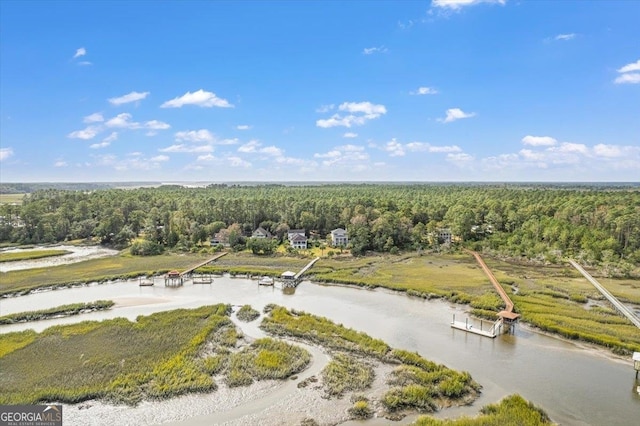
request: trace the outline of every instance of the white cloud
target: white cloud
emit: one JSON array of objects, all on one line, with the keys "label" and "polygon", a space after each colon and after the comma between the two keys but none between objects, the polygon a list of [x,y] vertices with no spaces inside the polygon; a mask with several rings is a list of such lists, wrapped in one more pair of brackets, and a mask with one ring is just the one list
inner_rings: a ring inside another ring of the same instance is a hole
[{"label": "white cloud", "polygon": [[156,162],[164,162],[169,161],[170,157],[166,155],[160,155],[150,158],[151,161]]},{"label": "white cloud", "polygon": [[461,148],[455,145],[447,146],[436,146],[423,142],[412,142],[405,144],[400,143],[394,138],[388,142],[382,149],[387,152],[393,157],[404,156],[408,152],[417,152],[440,153],[456,153],[463,152]]},{"label": "white cloud", "polygon": [[228,100],[217,97],[214,93],[205,91],[201,89],[195,92],[188,92],[181,96],[165,102],[161,106],[161,108],[179,108],[185,105],[196,105],[202,107],[219,107],[228,108],[234,106],[227,101]]},{"label": "white cloud", "polygon": [[269,146],[262,148],[258,151],[261,153],[267,154],[267,155],[279,157],[283,155],[283,150],[274,146]]},{"label": "white cloud", "polygon": [[156,120],[153,120],[145,122],[144,127],[149,129],[156,130],[165,130],[170,128],[171,126],[168,124],[164,122]]},{"label": "white cloud", "polygon": [[430,87],[419,87],[416,91],[412,92],[409,93],[412,95],[430,95],[439,94],[438,90]]},{"label": "white cloud", "polygon": [[364,48],[362,53],[365,55],[370,55],[376,53],[387,53],[388,51],[388,49],[387,48],[383,46],[380,46],[378,47]]},{"label": "white cloud", "polygon": [[94,113],[84,117],[83,122],[86,123],[90,123],[103,122],[104,118],[102,114],[100,113]]},{"label": "white cloud", "polygon": [[559,34],[554,37],[555,40],[564,41],[568,41],[573,39],[577,36],[576,35],[575,33],[569,33],[565,34]]},{"label": "white cloud", "polygon": [[119,128],[138,129],[142,127],[140,123],[131,121],[132,115],[128,113],[121,113],[105,122],[105,126],[112,128]]},{"label": "white cloud", "polygon": [[58,160],[54,163],[54,167],[59,168],[63,167],[67,167],[68,165],[68,163],[66,161],[62,160]]},{"label": "white cloud", "polygon": [[247,143],[243,145],[242,145],[238,148],[238,152],[249,153],[253,153],[257,152],[258,147],[262,144],[256,140],[252,140]]},{"label": "white cloud", "polygon": [[446,110],[446,117],[443,119],[438,119],[439,122],[447,123],[455,121],[461,119],[474,117],[477,114],[474,112],[470,113],[466,113],[458,108],[454,108]]},{"label": "white cloud", "polygon": [[527,135],[522,139],[522,143],[526,145],[535,146],[552,146],[556,144],[557,140],[551,137],[547,136],[535,136]]},{"label": "white cloud", "polygon": [[6,148],[0,148],[0,161],[3,161],[13,156],[14,152],[12,148],[10,147]]},{"label": "white cloud", "polygon": [[556,151],[562,153],[578,153],[583,155],[587,155],[589,153],[586,145],[582,144],[566,142],[562,142],[559,147],[553,147],[549,148],[549,151]]},{"label": "white cloud", "polygon": [[593,150],[595,155],[603,157],[616,158],[624,156],[624,151],[619,146],[613,145],[598,144],[594,146]]},{"label": "white cloud", "polygon": [[70,138],[80,139],[87,140],[92,139],[101,131],[100,127],[96,126],[89,126],[84,129],[71,132],[68,136]]},{"label": "white cloud", "polygon": [[338,108],[339,110],[350,114],[342,116],[339,112],[326,119],[321,119],[316,121],[316,126],[326,128],[341,126],[349,128],[355,125],[363,125],[366,121],[378,118],[382,115],[386,114],[387,111],[385,106],[380,104],[373,104],[370,102],[343,102]]},{"label": "white cloud", "polygon": [[472,155],[465,153],[449,153],[446,157],[447,161],[459,167],[467,167],[473,163],[475,159]]},{"label": "white cloud", "polygon": [[640,83],[640,73],[625,73],[615,79],[615,83],[618,84],[636,84]]},{"label": "white cloud", "polygon": [[85,48],[83,47],[77,49],[75,55],[74,53],[73,59],[84,56],[87,53]]},{"label": "white cloud", "polygon": [[199,153],[212,152],[214,151],[214,147],[210,145],[195,145],[179,144],[175,144],[165,148],[159,149],[160,152],[173,153]]},{"label": "white cloud", "polygon": [[230,157],[226,157],[227,163],[232,167],[237,167],[248,168],[252,166],[251,162],[246,161],[239,157],[235,156],[228,156]]},{"label": "white cloud", "polygon": [[617,72],[622,74],[613,81],[617,84],[640,84],[640,73],[635,71],[640,71],[640,60],[626,65],[617,70]]},{"label": "white cloud", "polygon": [[90,145],[90,148],[94,149],[98,149],[106,147],[110,145],[113,141],[117,140],[118,136],[118,132],[112,132],[110,135],[105,138],[104,138],[102,142]]},{"label": "white cloud", "polygon": [[128,103],[135,102],[145,99],[149,94],[151,92],[139,92],[133,91],[125,95],[108,99],[108,102],[116,106]]},{"label": "white cloud", "polygon": [[353,113],[363,113],[368,116],[374,116],[371,118],[376,118],[383,114],[386,114],[387,111],[384,105],[378,104],[373,104],[369,102],[345,102],[339,106],[339,110],[348,112]]},{"label": "white cloud", "polygon": [[358,134],[353,132],[347,132],[343,134],[344,139],[345,138],[354,138],[358,137]]},{"label": "white cloud", "polygon": [[502,5],[506,4],[506,0],[432,0],[431,6],[440,8],[447,9],[457,10],[463,7],[483,3],[493,3]]},{"label": "white cloud", "polygon": [[617,70],[620,73],[624,73],[636,71],[640,71],[640,60],[639,60],[634,63],[631,63],[624,66]]},{"label": "white cloud", "polygon": [[336,105],[332,104],[327,104],[329,105],[322,105],[316,109],[316,112],[321,113],[325,113],[330,111],[334,109]]},{"label": "white cloud", "polygon": [[215,139],[214,135],[210,131],[206,129],[199,129],[201,130],[182,131],[175,133],[176,141],[181,142],[205,142],[214,143]]},{"label": "white cloud", "polygon": [[251,129],[252,126],[248,125],[240,125],[236,126],[236,129],[239,130],[247,130]]}]

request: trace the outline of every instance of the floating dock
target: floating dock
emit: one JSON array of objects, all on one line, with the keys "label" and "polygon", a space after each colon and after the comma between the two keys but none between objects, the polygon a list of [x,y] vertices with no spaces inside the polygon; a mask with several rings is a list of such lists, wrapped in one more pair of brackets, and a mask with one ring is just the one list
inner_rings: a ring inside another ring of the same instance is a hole
[{"label": "floating dock", "polygon": [[494,338],[500,333],[502,326],[502,319],[498,319],[495,323],[492,324],[490,328],[486,329],[484,327],[484,322],[480,319],[480,327],[475,326],[474,324],[470,323],[468,319],[464,322],[458,321],[455,320],[455,314],[451,323],[451,327],[453,328],[480,335],[485,337]]}]

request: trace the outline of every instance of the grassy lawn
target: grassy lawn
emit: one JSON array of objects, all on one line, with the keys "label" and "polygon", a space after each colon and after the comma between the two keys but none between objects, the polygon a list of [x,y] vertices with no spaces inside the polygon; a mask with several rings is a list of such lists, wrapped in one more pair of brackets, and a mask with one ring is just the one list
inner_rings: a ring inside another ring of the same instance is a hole
[{"label": "grassy lawn", "polygon": [[70,251],[57,249],[53,249],[49,250],[34,250],[15,252],[6,252],[0,253],[0,263],[5,262],[18,261],[39,259],[43,258],[60,256],[71,253]]}]

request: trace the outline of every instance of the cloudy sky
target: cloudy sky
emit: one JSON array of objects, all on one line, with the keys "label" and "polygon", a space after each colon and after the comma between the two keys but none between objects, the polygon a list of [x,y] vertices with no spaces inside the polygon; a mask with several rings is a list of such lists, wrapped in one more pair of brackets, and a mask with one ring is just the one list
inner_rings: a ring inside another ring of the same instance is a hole
[{"label": "cloudy sky", "polygon": [[433,0],[429,1],[278,2],[24,1],[3,0],[0,5],[0,176],[2,182],[39,181],[634,181],[640,181],[640,1]]}]

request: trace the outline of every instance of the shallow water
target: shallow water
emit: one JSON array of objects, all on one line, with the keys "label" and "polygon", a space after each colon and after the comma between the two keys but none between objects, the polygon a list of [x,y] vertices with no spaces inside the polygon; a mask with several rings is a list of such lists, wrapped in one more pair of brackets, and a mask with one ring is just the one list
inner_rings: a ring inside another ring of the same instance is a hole
[{"label": "shallow water", "polygon": [[327,317],[348,327],[363,331],[396,347],[418,352],[427,358],[455,369],[468,371],[483,387],[481,397],[471,406],[443,410],[438,416],[475,415],[482,405],[496,402],[506,395],[517,393],[543,407],[555,422],[570,425],[634,425],[640,415],[640,399],[635,391],[636,383],[631,361],[610,356],[607,352],[541,334],[519,325],[513,334],[490,339],[450,328],[453,313],[462,322],[467,317],[462,307],[439,301],[427,301],[384,290],[371,290],[339,286],[328,286],[303,282],[291,296],[276,288],[259,286],[255,280],[221,277],[206,285],[194,285],[189,282],[178,288],[167,288],[157,280],[154,287],[139,287],[137,281],[97,284],[62,290],[56,290],[0,300],[0,314],[47,308],[68,303],[110,299],[118,303],[114,309],[72,317],[0,327],[0,333],[31,328],[39,331],[55,324],[73,323],[84,320],[123,317],[134,319],[138,315],[178,308],[189,308],[222,302],[237,305],[249,304],[260,311],[269,302]]},{"label": "shallow water", "polygon": [[18,252],[26,252],[46,249],[65,250],[71,252],[68,254],[38,259],[20,261],[6,262],[0,263],[0,272],[5,272],[28,269],[40,268],[63,265],[87,260],[97,258],[116,255],[120,252],[116,250],[109,249],[99,246],[77,246],[57,245],[59,246],[39,247],[28,249],[15,248],[9,249],[5,249],[1,252],[7,253]]}]

